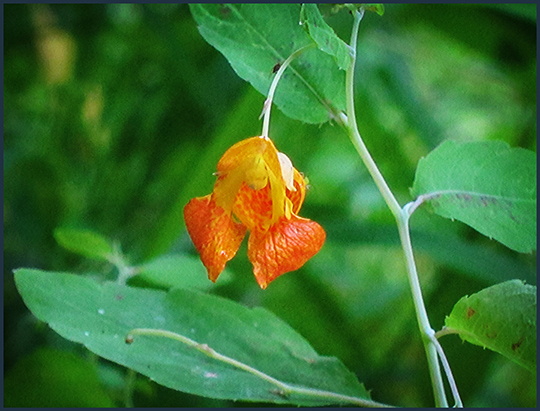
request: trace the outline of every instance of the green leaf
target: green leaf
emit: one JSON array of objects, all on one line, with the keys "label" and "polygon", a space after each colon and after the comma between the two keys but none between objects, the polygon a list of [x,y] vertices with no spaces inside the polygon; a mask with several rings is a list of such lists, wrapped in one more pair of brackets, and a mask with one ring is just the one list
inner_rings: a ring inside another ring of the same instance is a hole
[{"label": "green leaf", "polygon": [[[353,374],[337,359],[319,356],[303,338],[273,314],[261,308],[250,309],[226,299],[183,289],[173,289],[167,293],[159,290],[133,288],[109,282],[100,284],[88,278],[70,274],[18,268],[15,272],[16,285],[24,301],[37,318],[48,323],[51,328],[67,339],[84,344],[91,351],[105,358],[131,368],[165,386],[189,393],[213,398],[281,403],[310,406],[363,401],[370,396]],[[292,392],[286,395],[272,383],[255,375],[206,355],[200,351],[207,346],[219,353],[249,366],[285,383],[310,390],[304,393]],[[126,335],[134,328],[164,329],[181,335],[198,342],[198,349],[168,338],[137,335],[132,344],[125,344]],[[314,390],[337,393],[349,397],[340,399],[318,394]]]},{"label": "green leaf", "polygon": [[462,143],[451,141],[446,141],[419,162],[412,190],[414,196],[423,196],[421,200],[429,202],[434,212],[444,217],[460,220],[487,236],[494,239],[519,252],[529,252],[536,248],[536,157],[533,152],[520,148],[510,148],[505,142],[499,141],[471,142]]},{"label": "green leaf", "polygon": [[384,5],[385,4],[364,4],[363,5],[367,11],[371,11],[376,13],[380,16],[383,16],[385,10]]},{"label": "green leaf", "polygon": [[537,301],[536,286],[527,285],[518,280],[512,280],[492,286],[472,295],[461,298],[454,307],[451,313],[445,320],[446,327],[459,333],[462,339],[476,345],[486,347],[503,355],[532,371],[536,372],[536,352],[537,330],[536,325]]},{"label": "green leaf", "polygon": [[[204,39],[223,54],[240,77],[249,82],[262,94],[267,95],[273,76],[273,68],[278,64],[282,64],[293,52],[314,43],[312,39],[300,25],[300,4],[190,4],[190,9]],[[314,48],[307,50],[294,60],[284,73],[276,92],[274,103],[289,117],[309,123],[323,123],[333,118],[346,107],[345,86],[345,72],[339,69],[333,57]]]},{"label": "green leaf", "polygon": [[351,50],[349,46],[335,34],[334,30],[326,23],[318,8],[317,4],[309,3],[304,3],[301,8],[300,17],[301,15],[301,22],[307,29],[309,34],[319,47],[319,49],[334,57],[340,69],[347,70],[352,62]]},{"label": "green leaf", "polygon": [[[130,283],[136,284],[141,280],[150,283],[155,286],[166,288],[180,288],[197,289],[204,291],[214,287],[214,283],[210,281],[206,270],[199,258],[191,256],[181,255],[165,255],[157,258],[136,268],[138,274],[130,279]],[[225,284],[231,281],[232,277],[230,272],[226,269],[220,274],[218,284]]]},{"label": "green leaf", "polygon": [[88,258],[97,259],[108,260],[108,258],[113,252],[113,248],[107,239],[92,231],[88,230],[65,228],[56,228],[54,231],[54,236],[57,242],[63,247],[68,250],[82,255]]}]

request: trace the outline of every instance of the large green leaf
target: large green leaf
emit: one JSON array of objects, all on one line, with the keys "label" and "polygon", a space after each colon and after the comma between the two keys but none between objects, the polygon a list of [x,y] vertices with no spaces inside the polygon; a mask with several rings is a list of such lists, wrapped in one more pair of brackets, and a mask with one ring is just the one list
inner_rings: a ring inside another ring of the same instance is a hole
[{"label": "large green leaf", "polygon": [[[267,95],[273,76],[273,67],[282,63],[294,52],[305,46],[316,44],[300,25],[300,4],[191,4],[190,8],[203,38],[226,57],[235,71],[240,77],[249,82],[260,92]],[[274,102],[287,116],[309,123],[322,123],[329,120],[346,107],[345,91],[345,72],[340,70],[333,57],[314,48],[306,51],[287,68],[276,91]]]},{"label": "large green leaf", "polygon": [[445,324],[448,329],[458,332],[463,340],[485,347],[502,354],[532,371],[536,371],[536,352],[537,330],[536,325],[537,303],[537,288],[517,280],[512,280],[489,287],[471,296],[465,296],[458,301],[450,314],[445,320]]},{"label": "large green leaf", "polygon": [[[88,278],[70,274],[18,268],[15,273],[16,285],[26,304],[37,318],[48,323],[50,327],[67,339],[84,344],[88,349],[103,357],[133,369],[168,387],[197,395],[223,399],[274,402],[309,406],[352,402],[361,403],[370,396],[353,374],[337,359],[319,356],[304,339],[286,324],[269,312],[260,308],[249,309],[229,300],[184,289],[174,289],[167,293],[159,290],[133,288],[109,282],[100,284]],[[137,335],[132,344],[125,344],[126,335],[134,328],[147,328],[162,329],[182,335],[198,343],[198,347],[209,347],[219,353],[249,366],[284,383],[305,389],[303,393],[293,392],[286,395],[274,384],[254,374],[205,355],[201,350],[169,338]],[[327,392],[338,393],[348,398],[332,398]]]},{"label": "large green leaf", "polygon": [[473,142],[461,143],[453,141],[446,141],[419,162],[412,190],[414,196],[422,196],[422,200],[429,202],[434,212],[444,217],[460,220],[487,236],[496,239],[508,247],[520,252],[529,252],[536,248],[536,157],[533,152],[520,148],[510,148],[505,142],[499,141]]}]

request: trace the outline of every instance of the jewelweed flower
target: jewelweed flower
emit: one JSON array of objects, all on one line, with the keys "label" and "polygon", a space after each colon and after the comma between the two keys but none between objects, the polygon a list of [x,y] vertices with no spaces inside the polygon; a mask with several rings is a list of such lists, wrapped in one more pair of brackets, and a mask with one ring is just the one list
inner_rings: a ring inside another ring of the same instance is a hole
[{"label": "jewelweed flower", "polygon": [[301,174],[295,169],[287,156],[278,152],[272,141],[267,137],[252,137],[236,143],[226,151],[217,164],[217,179],[212,194],[192,199],[184,208],[184,216],[188,232],[208,272],[209,279],[215,282],[229,260],[233,258],[248,230],[250,234],[248,242],[248,257],[253,265],[255,278],[262,289],[280,275],[298,269],[319,251],[325,241],[326,233],[318,223],[298,216],[306,191],[306,183]]}]

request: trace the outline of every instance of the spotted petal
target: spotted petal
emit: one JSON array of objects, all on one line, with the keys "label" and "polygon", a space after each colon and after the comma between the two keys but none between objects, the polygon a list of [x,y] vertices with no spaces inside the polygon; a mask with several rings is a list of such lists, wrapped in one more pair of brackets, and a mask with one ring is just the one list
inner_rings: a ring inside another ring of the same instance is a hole
[{"label": "spotted petal", "polygon": [[226,212],[221,207],[216,204],[211,195],[203,197],[194,198],[184,207],[184,216],[188,232],[194,244],[200,255],[202,261],[208,272],[209,279],[214,282],[223,270],[227,262],[234,257],[246,232],[246,228],[244,225],[234,222]]},{"label": "spotted petal", "polygon": [[252,231],[249,238],[248,247],[248,256],[253,265],[255,277],[261,288],[266,288],[269,283],[282,274],[298,269],[319,251],[323,244],[326,236],[322,227],[318,223],[292,214],[291,219],[283,217],[266,232]]}]

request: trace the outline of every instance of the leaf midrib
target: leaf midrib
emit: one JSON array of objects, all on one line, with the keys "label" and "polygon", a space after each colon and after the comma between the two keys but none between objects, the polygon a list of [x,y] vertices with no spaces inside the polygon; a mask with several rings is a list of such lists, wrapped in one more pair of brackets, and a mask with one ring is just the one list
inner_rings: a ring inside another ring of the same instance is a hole
[{"label": "leaf midrib", "polygon": [[507,196],[501,195],[497,195],[484,192],[476,191],[472,191],[456,189],[450,189],[446,190],[431,191],[426,193],[420,194],[425,197],[425,201],[429,201],[434,199],[440,196],[449,195],[459,194],[468,195],[472,197],[482,197],[495,198],[493,199],[508,201],[521,203],[530,202],[534,202],[536,198],[514,197]]},{"label": "leaf midrib", "polygon": [[[234,4],[229,4],[230,9],[235,12],[236,16],[242,20],[256,36],[260,39],[261,43],[265,44],[268,48],[271,51],[280,59],[283,61],[290,56],[283,56],[267,41],[265,37],[261,35],[249,21],[236,9]],[[309,90],[316,98],[323,107],[332,115],[333,111],[332,109],[333,107],[327,104],[325,99],[321,96],[317,92],[314,88],[291,64],[288,68],[295,74],[298,78]]]}]

